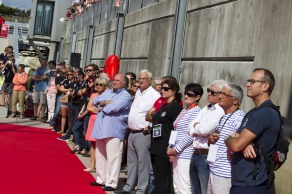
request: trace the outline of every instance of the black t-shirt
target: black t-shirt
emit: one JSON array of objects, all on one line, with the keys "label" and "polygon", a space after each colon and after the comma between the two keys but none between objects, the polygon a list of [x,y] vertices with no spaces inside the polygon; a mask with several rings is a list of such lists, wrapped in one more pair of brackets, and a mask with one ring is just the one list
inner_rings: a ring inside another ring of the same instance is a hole
[{"label": "black t-shirt", "polygon": [[[59,85],[61,86],[63,82],[66,78],[62,77],[63,76],[58,76],[57,78],[56,76],[55,83],[56,86]],[[57,97],[61,95],[63,93],[58,90],[57,93]]]},{"label": "black t-shirt", "polygon": [[16,69],[17,69],[15,65],[9,64],[7,64],[5,69],[4,70],[5,79],[4,82],[12,82],[13,78],[15,74],[12,69],[13,67],[16,73]]},{"label": "black t-shirt", "polygon": [[152,139],[151,144],[149,149],[150,153],[164,157],[168,157],[166,153],[166,150],[169,145],[168,144],[169,138],[172,130],[174,130],[173,123],[182,110],[182,108],[177,101],[175,101],[168,104],[163,105],[159,110],[158,112],[153,115],[153,125],[158,124],[162,124],[161,137],[153,138]]}]

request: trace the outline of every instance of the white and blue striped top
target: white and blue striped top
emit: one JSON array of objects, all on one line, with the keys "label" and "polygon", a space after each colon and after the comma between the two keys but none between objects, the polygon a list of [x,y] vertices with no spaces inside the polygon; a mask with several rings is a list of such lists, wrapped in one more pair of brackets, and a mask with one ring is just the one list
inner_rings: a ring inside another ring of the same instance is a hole
[{"label": "white and blue striped top", "polygon": [[222,117],[216,129],[220,131],[219,139],[216,143],[217,146],[218,144],[218,149],[215,162],[214,163],[210,162],[209,163],[210,170],[214,175],[225,178],[231,178],[231,160],[227,158],[227,148],[224,142],[224,141],[229,135],[233,133],[233,131],[238,129],[245,114],[243,110],[237,110],[237,111],[232,114],[233,113],[226,114]]},{"label": "white and blue striped top", "polygon": [[175,130],[177,131],[177,135],[175,145],[175,149],[177,153],[176,157],[181,158],[187,159],[191,159],[194,149],[192,145],[193,141],[193,136],[192,138],[189,134],[188,127],[191,121],[195,119],[197,116],[200,110],[201,110],[199,106],[194,107],[188,110],[187,109],[183,109],[177,118],[174,123],[176,126]]}]

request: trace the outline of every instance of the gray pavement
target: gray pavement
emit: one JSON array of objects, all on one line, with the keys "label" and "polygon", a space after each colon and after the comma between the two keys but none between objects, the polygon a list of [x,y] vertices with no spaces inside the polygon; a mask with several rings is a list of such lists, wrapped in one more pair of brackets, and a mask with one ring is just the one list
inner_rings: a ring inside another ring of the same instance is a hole
[{"label": "gray pavement", "polygon": [[[14,118],[1,118],[0,116],[0,123],[7,123],[20,125],[27,126],[42,128],[45,130],[51,130],[51,128],[49,125],[49,124],[38,121],[39,120],[33,121],[29,120],[29,118],[19,119],[18,117]],[[84,165],[84,169],[90,166],[90,158],[88,157],[84,157],[78,154],[75,154]],[[122,188],[122,187],[125,183],[126,174],[122,173],[121,172],[120,177],[118,188]],[[71,142],[67,143],[70,148],[72,149],[73,145]],[[94,177],[95,180],[95,174],[94,172],[90,174]],[[114,194],[114,192],[105,192],[108,194]],[[53,130],[52,133],[54,133]],[[58,141],[57,139],[56,141]]]}]

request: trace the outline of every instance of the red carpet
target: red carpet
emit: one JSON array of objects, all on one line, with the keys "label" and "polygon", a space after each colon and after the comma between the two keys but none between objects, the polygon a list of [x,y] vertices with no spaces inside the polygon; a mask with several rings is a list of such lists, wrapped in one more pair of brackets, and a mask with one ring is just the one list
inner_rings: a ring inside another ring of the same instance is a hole
[{"label": "red carpet", "polygon": [[104,194],[105,192],[99,187],[90,186],[89,183],[95,181],[91,174],[83,171],[85,167],[75,155],[71,153],[67,143],[57,140],[57,134],[49,130],[39,128],[0,123],[0,148],[1,152],[0,163],[0,193],[7,194],[80,194]]}]

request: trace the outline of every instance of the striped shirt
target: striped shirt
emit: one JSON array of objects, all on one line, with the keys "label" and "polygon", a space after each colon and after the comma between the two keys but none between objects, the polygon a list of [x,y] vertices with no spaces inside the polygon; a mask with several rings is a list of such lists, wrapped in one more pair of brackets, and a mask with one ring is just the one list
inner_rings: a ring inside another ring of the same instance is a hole
[{"label": "striped shirt", "polygon": [[245,114],[243,110],[237,110],[237,111],[232,114],[232,113],[225,114],[221,119],[217,127],[217,130],[220,131],[220,135],[218,140],[215,144],[219,146],[218,147],[215,163],[209,162],[209,167],[211,172],[215,175],[225,178],[231,178],[231,160],[227,158],[227,148],[224,142],[224,141],[229,135],[233,133],[233,131],[238,129]]},{"label": "striped shirt", "polygon": [[197,116],[200,110],[201,110],[199,106],[197,106],[189,110],[185,109],[183,109],[177,118],[174,123],[175,129],[177,131],[177,135],[175,145],[175,149],[177,153],[176,157],[181,158],[187,159],[191,159],[194,149],[192,145],[193,141],[193,136],[192,138],[189,134],[188,127],[191,121],[195,119]]}]

